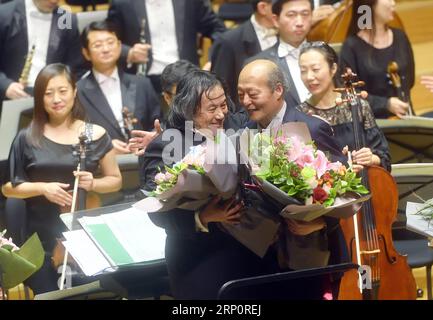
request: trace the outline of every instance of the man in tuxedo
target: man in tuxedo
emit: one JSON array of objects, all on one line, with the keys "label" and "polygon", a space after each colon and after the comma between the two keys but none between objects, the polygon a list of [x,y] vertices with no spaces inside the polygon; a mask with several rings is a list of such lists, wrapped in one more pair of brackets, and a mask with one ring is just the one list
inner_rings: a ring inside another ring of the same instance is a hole
[{"label": "man in tuxedo", "polygon": [[92,63],[92,70],[81,79],[77,84],[79,98],[86,111],[89,120],[105,128],[113,140],[113,145],[117,153],[130,153],[128,146],[128,128],[125,124],[125,115],[122,111],[125,106],[137,121],[134,129],[145,130],[152,130],[154,121],[160,117],[160,109],[159,100],[148,78],[124,73],[117,68],[117,63],[119,59],[121,50],[121,43],[116,34],[115,26],[109,22],[108,21],[93,22],[84,29],[81,37],[84,57]]},{"label": "man in tuxedo", "polygon": [[263,1],[252,1],[254,12],[250,19],[234,29],[228,31],[215,41],[212,48],[212,56],[211,58],[212,66],[211,70],[224,80],[227,86],[230,97],[237,103],[238,99],[237,90],[237,83],[239,74],[246,60],[262,51],[272,47],[277,41],[277,31],[274,27],[272,16],[272,5],[271,0]]},{"label": "man in tuxedo", "polygon": [[[15,99],[27,97],[26,87],[32,88],[37,75],[46,64],[57,63],[63,63],[70,66],[75,73],[79,75],[83,74],[83,59],[80,52],[79,34],[76,15],[58,8],[59,0],[17,0],[0,5],[0,102],[5,99]],[[33,46],[35,46],[27,83],[22,83],[18,81],[22,72],[28,54]]]},{"label": "man in tuxedo", "polygon": [[[199,60],[197,49],[197,33],[215,40],[225,29],[224,24],[219,20],[213,11],[208,0],[112,0],[109,8],[108,19],[116,23],[120,29],[120,38],[123,44],[122,51],[122,58],[127,61],[128,66],[138,63],[147,63],[147,72],[157,93],[161,93],[160,82],[160,76],[164,68],[169,64],[184,58],[198,66]],[[144,35],[146,44],[140,43],[140,34],[143,18],[145,22]],[[135,73],[136,67],[128,68],[128,72]]]},{"label": "man in tuxedo", "polygon": [[309,93],[302,81],[300,75],[299,60],[300,48],[302,44],[306,42],[307,35],[311,28],[312,22],[312,7],[309,0],[273,0],[272,10],[273,12],[273,21],[279,32],[279,41],[272,47],[258,54],[249,60],[260,59],[269,59],[275,62],[283,72],[285,74],[289,89],[286,93],[286,101],[289,107],[293,107],[298,105],[309,97]]},{"label": "man in tuxedo", "polygon": [[[330,154],[332,161],[347,162],[342,153],[342,148],[334,137],[330,125],[322,119],[307,115],[293,107],[289,107],[285,101],[284,94],[286,90],[286,80],[281,69],[272,61],[258,59],[247,64],[240,73],[238,84],[238,91],[241,104],[248,112],[251,121],[246,126],[252,129],[270,129],[277,128],[282,124],[288,122],[304,122],[308,127],[312,138],[318,149]],[[328,265],[345,262],[347,258],[347,248],[337,219],[327,217],[305,222],[298,222],[286,218],[287,229],[295,235],[306,236],[320,230],[326,234],[330,255]],[[265,258],[274,272],[280,271],[276,263],[277,259],[272,257],[272,249]],[[332,283],[333,292],[336,297],[338,291],[339,281]],[[310,285],[315,286],[313,281]]]}]

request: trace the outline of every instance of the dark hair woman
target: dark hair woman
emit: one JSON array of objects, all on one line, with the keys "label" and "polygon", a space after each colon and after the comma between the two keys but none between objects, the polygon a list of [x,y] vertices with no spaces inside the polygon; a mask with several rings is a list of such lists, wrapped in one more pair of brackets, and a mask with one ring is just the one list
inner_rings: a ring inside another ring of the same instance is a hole
[{"label": "dark hair woman", "polygon": [[[308,114],[319,116],[327,121],[332,126],[335,136],[342,144],[347,146],[350,151],[355,149],[351,110],[347,103],[337,106],[335,102],[341,95],[338,93],[334,92],[338,66],[338,59],[336,53],[330,46],[323,42],[313,42],[306,45],[301,49],[299,65],[300,63],[301,77],[305,85],[311,93],[311,97],[299,106],[302,111]],[[352,160],[354,164],[354,169],[359,170],[364,166],[375,165],[380,165],[389,171],[391,167],[389,150],[387,142],[382,132],[377,125],[372,111],[367,101],[362,100],[362,108],[361,112],[363,121],[363,130],[367,147],[356,151],[352,151]]]},{"label": "dark hair woman", "polygon": [[[30,127],[19,132],[12,145],[9,157],[9,171],[10,181],[1,188],[6,197],[25,199],[27,212],[26,231],[28,237],[36,231],[42,242],[46,255],[43,267],[28,280],[28,284],[36,294],[58,289],[57,282],[59,275],[51,266],[51,255],[56,243],[65,227],[59,217],[62,207],[71,206],[72,196],[68,191],[73,189],[75,177],[79,177],[79,187],[85,190],[100,193],[117,191],[121,186],[121,174],[112,150],[111,140],[103,128],[83,121],[84,115],[76,96],[75,82],[69,68],[62,64],[51,64],[43,68],[35,81],[34,114]],[[83,132],[87,135],[86,150],[86,171],[75,172],[78,162],[77,151],[79,143],[79,137]],[[95,178],[93,175],[99,167],[102,173],[100,178]]]},{"label": "dark hair woman", "polygon": [[[345,41],[340,54],[341,60],[340,66],[342,71],[346,67],[350,67],[358,76],[362,80],[366,82],[365,90],[370,94],[368,99],[376,118],[386,118],[393,115],[401,117],[407,114],[410,107],[410,91],[414,84],[415,72],[413,51],[407,36],[403,30],[388,27],[388,23],[394,18],[395,0],[353,0],[352,17],[348,37]],[[388,75],[388,64],[393,61],[398,63],[402,91],[405,97],[399,97],[395,88],[392,84]],[[365,15],[370,14],[372,25],[364,28],[365,17]]]}]

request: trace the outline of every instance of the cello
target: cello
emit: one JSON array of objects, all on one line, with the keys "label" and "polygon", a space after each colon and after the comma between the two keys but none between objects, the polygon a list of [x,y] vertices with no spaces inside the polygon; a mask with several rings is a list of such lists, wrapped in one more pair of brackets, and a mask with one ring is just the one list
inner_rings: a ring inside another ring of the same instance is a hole
[{"label": "cello", "polygon": [[[338,300],[367,300],[416,299],[416,283],[410,268],[407,263],[407,258],[396,251],[393,244],[391,227],[396,218],[398,202],[398,191],[395,181],[389,172],[378,166],[371,166],[361,171],[363,184],[370,190],[371,199],[364,204],[360,212],[354,216],[354,223],[349,219],[342,219],[340,223],[345,237],[351,260],[361,266],[360,270],[364,270],[367,277],[365,289],[360,280],[361,275],[355,270],[345,273],[341,281]],[[361,102],[360,97],[355,88],[365,84],[361,81],[355,82],[356,76],[349,67],[342,76],[344,83],[344,88],[334,89],[342,94],[345,102],[349,103],[351,109],[356,151],[361,149],[365,144],[362,126]]]}]

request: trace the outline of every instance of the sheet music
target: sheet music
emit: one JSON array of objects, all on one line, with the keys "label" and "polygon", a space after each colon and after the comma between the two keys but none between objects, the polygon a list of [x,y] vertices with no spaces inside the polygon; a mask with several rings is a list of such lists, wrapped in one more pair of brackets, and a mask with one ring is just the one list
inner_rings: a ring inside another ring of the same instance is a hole
[{"label": "sheet music", "polygon": [[154,225],[148,216],[147,212],[144,212],[133,207],[131,208],[111,214],[104,215],[102,216],[105,222],[110,228],[123,246],[135,262],[151,261],[152,260],[164,259],[165,255],[165,241],[166,235],[165,230]]},{"label": "sheet music", "polygon": [[163,259],[165,258],[165,230],[154,225],[146,213],[133,207],[127,209],[112,213],[93,217],[85,217],[78,219],[80,223],[94,241],[106,258],[112,265],[117,266],[141,262],[148,262]]},{"label": "sheet music", "polygon": [[70,253],[78,264],[85,275],[90,276],[94,275],[103,271],[110,270],[110,264],[103,255],[98,249],[89,237],[84,230],[76,230],[62,233],[66,239],[63,243],[65,247]]},{"label": "sheet music", "polygon": [[427,237],[433,237],[433,221],[430,222],[423,219],[422,216],[414,214],[418,211],[423,208],[424,204],[422,203],[407,202],[406,209],[407,225],[407,229]]}]

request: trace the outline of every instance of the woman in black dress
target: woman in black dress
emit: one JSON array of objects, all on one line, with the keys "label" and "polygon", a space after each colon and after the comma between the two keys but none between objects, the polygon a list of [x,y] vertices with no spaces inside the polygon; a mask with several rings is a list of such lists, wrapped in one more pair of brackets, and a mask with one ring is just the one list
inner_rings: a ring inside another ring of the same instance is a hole
[{"label": "woman in black dress", "polygon": [[[28,284],[36,294],[58,289],[57,282],[60,276],[51,266],[51,255],[57,240],[66,229],[59,217],[62,207],[71,206],[72,197],[69,191],[73,189],[75,177],[79,176],[79,188],[99,193],[113,192],[120,189],[122,180],[119,168],[116,161],[110,138],[102,127],[84,122],[84,112],[76,98],[75,82],[69,68],[62,64],[51,64],[42,69],[36,80],[34,90],[34,112],[33,119],[29,127],[20,131],[13,142],[9,157],[9,173],[10,181],[1,187],[3,194],[8,197],[25,199],[27,212],[26,231],[27,237],[37,232],[46,253],[44,266],[28,280]],[[77,154],[80,133],[85,132],[88,139],[86,143],[86,171],[75,172],[79,160]],[[97,179],[93,176],[99,167],[103,175]]]},{"label": "woman in black dress", "polygon": [[[340,66],[343,71],[345,67],[349,67],[367,84],[364,88],[369,94],[368,100],[376,118],[385,118],[395,115],[401,117],[407,114],[410,107],[410,91],[414,84],[415,74],[414,58],[412,48],[408,38],[403,30],[392,28],[387,25],[393,18],[395,4],[393,0],[353,0],[352,17],[348,36],[343,45],[340,55],[341,61]],[[399,99],[396,91],[388,75],[388,64],[392,61],[397,62],[403,91],[407,101]],[[372,26],[360,30],[360,23],[365,22],[365,12],[358,13],[359,6],[367,6],[371,8],[372,20]]]},{"label": "woman in black dress", "polygon": [[350,106],[346,103],[337,106],[335,100],[341,97],[340,93],[334,92],[336,77],[338,66],[338,57],[334,50],[328,45],[322,42],[314,42],[303,46],[299,61],[301,73],[301,77],[305,85],[311,93],[311,97],[298,107],[304,112],[311,115],[318,116],[329,122],[334,131],[334,135],[344,147],[345,144],[348,150],[352,150],[353,169],[359,171],[365,166],[379,165],[390,171],[391,165],[388,144],[382,132],[377,125],[372,111],[367,101],[361,100],[362,104],[361,117],[363,124],[363,131],[366,147],[356,151],[355,146],[351,111]]}]

